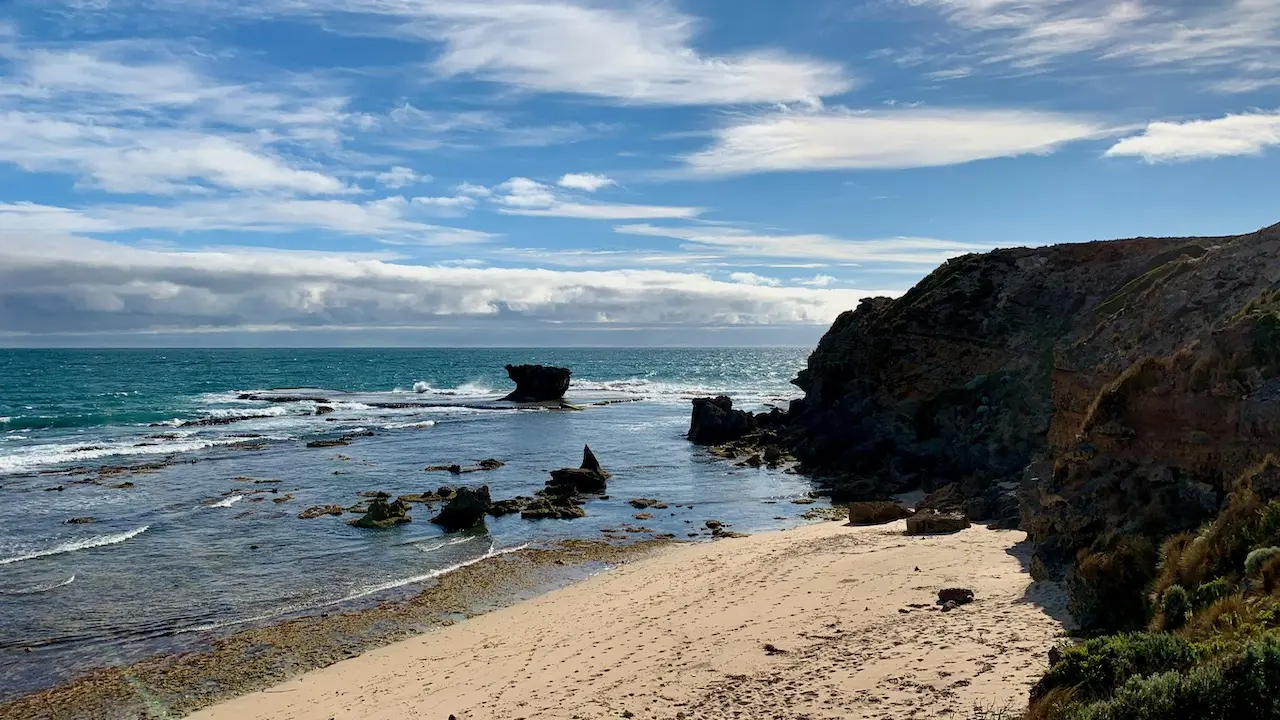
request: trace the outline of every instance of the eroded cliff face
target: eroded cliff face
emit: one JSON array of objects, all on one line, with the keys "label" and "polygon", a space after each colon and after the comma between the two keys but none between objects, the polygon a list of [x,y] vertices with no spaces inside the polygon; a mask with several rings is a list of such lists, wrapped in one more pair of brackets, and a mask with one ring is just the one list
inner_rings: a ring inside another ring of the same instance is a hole
[{"label": "eroded cliff face", "polygon": [[950,260],[900,299],[871,299],[837,319],[795,382],[807,393],[792,411],[786,439],[806,468],[826,478],[837,497],[862,498],[958,483],[976,519],[1009,521],[1018,514],[1036,546],[1035,575],[1066,578],[1081,589],[1075,610],[1090,625],[1090,581],[1074,570],[1087,555],[1110,552],[1128,535],[1152,538],[1194,527],[1215,513],[1239,472],[1280,448],[1280,225],[1249,235],[1222,238],[1140,239],[1000,251]]}]

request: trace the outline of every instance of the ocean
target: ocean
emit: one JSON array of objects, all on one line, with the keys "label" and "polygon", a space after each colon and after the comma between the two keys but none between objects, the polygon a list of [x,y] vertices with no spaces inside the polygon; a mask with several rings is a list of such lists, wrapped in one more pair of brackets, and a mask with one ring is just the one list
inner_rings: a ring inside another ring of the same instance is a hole
[{"label": "ocean", "polygon": [[[571,538],[596,539],[626,523],[684,538],[714,518],[746,532],[790,527],[806,506],[788,504],[812,489],[804,478],[774,470],[734,467],[685,441],[692,397],[725,393],[746,410],[785,405],[800,392],[788,383],[805,363],[807,349],[615,349],[0,350],[0,700],[58,684],[98,667],[129,663],[155,653],[189,649],[242,627],[406,597],[444,573],[493,555]],[[311,505],[356,505],[362,492],[421,493],[447,484],[488,485],[495,500],[537,491],[554,468],[577,465],[587,443],[611,474],[609,499],[588,501],[583,519],[530,521],[514,516],[489,518],[483,530],[448,535],[429,522],[429,508],[415,504],[412,523],[387,530],[361,530],[346,524],[357,515],[300,519],[298,513]],[[582,411],[511,409],[494,402],[513,387],[503,365],[530,362],[573,368],[568,400]],[[243,394],[280,389],[325,400],[333,412],[318,415],[316,400],[284,403],[242,399]],[[459,476],[424,470],[428,465],[471,464],[489,457],[506,463],[496,470]],[[628,499],[656,498],[672,506],[639,523]],[[347,446],[316,448],[307,442],[351,436]]]}]

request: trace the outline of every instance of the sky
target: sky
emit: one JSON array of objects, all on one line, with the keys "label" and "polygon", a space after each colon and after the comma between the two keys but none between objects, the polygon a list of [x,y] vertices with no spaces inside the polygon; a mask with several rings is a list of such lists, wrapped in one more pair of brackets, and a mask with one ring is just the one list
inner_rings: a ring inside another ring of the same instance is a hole
[{"label": "sky", "polygon": [[863,297],[900,294],[949,257],[998,248],[1129,237],[1239,234],[1280,221],[1275,179],[1280,137],[1280,2],[1270,0],[259,0],[0,0],[0,346],[435,345],[807,345]]}]

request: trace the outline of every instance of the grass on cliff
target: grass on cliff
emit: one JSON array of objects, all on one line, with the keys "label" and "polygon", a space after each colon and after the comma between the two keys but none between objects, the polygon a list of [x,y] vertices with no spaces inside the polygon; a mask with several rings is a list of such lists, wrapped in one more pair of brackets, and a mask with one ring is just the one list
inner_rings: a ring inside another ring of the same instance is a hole
[{"label": "grass on cliff", "polygon": [[[1069,582],[1092,583],[1079,597],[1091,599],[1090,613],[1110,613],[1109,620],[1132,624],[1147,616],[1148,631],[1100,636],[1057,649],[1058,658],[1033,689],[1027,720],[1236,720],[1243,718],[1280,718],[1280,498],[1280,472],[1280,461],[1270,456],[1238,478],[1219,516],[1199,530],[1168,538],[1157,555],[1136,538],[1123,538],[1108,552],[1082,553],[1076,574]],[[1147,587],[1148,593],[1133,593],[1134,587]]]}]

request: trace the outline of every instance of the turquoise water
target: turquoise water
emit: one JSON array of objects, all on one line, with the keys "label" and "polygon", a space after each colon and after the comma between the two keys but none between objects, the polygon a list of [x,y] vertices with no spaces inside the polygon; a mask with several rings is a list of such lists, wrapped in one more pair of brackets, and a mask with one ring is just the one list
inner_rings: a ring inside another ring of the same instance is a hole
[{"label": "turquoise water", "polygon": [[[414,593],[439,573],[496,552],[572,537],[601,538],[601,530],[632,520],[628,498],[655,497],[674,506],[643,526],[682,537],[715,518],[748,532],[794,525],[797,507],[785,503],[811,489],[802,478],[773,471],[733,468],[684,441],[691,397],[727,393],[742,407],[759,409],[799,395],[789,383],[808,355],[803,349],[346,349],[342,350],[64,350],[0,351],[0,683],[0,698],[28,692],[106,664],[124,663],[161,650],[181,649],[251,624]],[[451,483],[488,484],[495,499],[533,494],[554,468],[578,464],[583,444],[590,444],[612,477],[609,500],[590,501],[587,519],[529,522],[516,517],[490,518],[484,531],[450,536],[428,522],[428,509],[415,505],[414,523],[384,531],[359,530],[344,523],[353,516],[300,520],[296,514],[311,505],[353,505],[361,491],[420,492]],[[582,412],[515,409],[494,401],[510,389],[505,363],[552,363],[574,369],[568,401],[586,406]],[[335,412],[316,415],[317,402],[274,403],[239,399],[240,394],[276,388],[311,388],[301,393],[326,398]],[[491,456],[507,463],[496,471],[460,476],[423,472],[426,465],[474,462]],[[143,463],[165,466],[91,484],[100,467]],[[340,448],[306,448],[307,441],[368,432]],[[78,517],[94,517],[93,524],[65,524]]]}]

